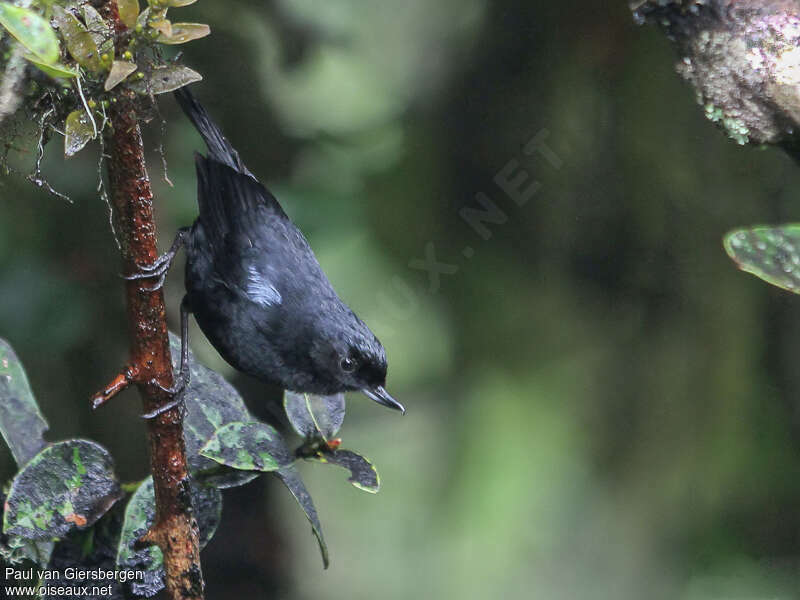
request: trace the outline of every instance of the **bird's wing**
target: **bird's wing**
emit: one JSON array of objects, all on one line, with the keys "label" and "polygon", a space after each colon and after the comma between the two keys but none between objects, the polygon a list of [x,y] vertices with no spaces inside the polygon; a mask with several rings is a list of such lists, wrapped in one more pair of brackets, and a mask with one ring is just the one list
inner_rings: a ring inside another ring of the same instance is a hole
[{"label": "bird's wing", "polygon": [[276,306],[282,303],[286,294],[297,295],[301,279],[326,291],[330,286],[302,233],[291,222],[271,193],[254,179],[212,159],[196,156],[200,217],[210,245],[214,248],[213,268],[215,280],[249,301],[265,306]]},{"label": "bird's wing", "polygon": [[199,219],[210,238],[209,242],[220,248],[230,233],[240,232],[257,227],[259,223],[275,220],[279,222],[289,222],[288,218],[273,195],[255,179],[211,158],[207,158],[199,154],[195,154],[195,159],[198,182]]}]

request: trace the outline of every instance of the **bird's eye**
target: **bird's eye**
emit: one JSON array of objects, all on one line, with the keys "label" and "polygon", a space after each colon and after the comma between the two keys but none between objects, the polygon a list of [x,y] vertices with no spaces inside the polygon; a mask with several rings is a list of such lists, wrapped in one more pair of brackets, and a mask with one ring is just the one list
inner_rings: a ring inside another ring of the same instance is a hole
[{"label": "bird's eye", "polygon": [[341,358],[340,367],[344,372],[353,372],[356,367],[356,361],[349,357]]}]

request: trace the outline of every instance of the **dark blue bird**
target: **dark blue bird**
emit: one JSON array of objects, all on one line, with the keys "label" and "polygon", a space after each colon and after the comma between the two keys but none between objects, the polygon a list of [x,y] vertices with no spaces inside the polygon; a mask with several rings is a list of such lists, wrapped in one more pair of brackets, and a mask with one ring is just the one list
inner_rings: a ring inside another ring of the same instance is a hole
[{"label": "dark blue bird", "polygon": [[184,244],[187,255],[185,277],[186,295],[181,306],[183,347],[181,374],[188,377],[186,343],[188,312],[193,313],[202,331],[225,360],[238,370],[291,391],[327,395],[356,389],[381,404],[404,412],[404,408],[385,391],[387,364],[384,347],[372,332],[337,295],[300,230],[289,219],[273,195],[249,171],[222,132],[188,90],[182,88],[174,93],[181,107],[203,137],[208,149],[207,156],[195,155],[198,189],[199,216],[191,227],[181,229],[170,251],[133,278],[159,277],[160,285],[177,250]]}]

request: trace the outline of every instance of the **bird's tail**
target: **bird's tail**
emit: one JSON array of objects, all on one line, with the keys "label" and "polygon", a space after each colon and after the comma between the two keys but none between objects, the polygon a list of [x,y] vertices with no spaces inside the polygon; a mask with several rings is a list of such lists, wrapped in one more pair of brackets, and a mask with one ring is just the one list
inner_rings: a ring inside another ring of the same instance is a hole
[{"label": "bird's tail", "polygon": [[221,130],[211,118],[205,109],[185,86],[174,91],[175,98],[187,116],[201,135],[209,150],[209,158],[225,164],[242,173],[253,176],[241,161],[238,153],[224,136]]}]

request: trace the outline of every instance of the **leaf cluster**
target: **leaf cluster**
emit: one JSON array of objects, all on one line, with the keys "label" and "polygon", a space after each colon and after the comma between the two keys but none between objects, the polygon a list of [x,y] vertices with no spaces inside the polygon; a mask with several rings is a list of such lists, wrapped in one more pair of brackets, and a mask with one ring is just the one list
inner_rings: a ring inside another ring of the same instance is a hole
[{"label": "leaf cluster", "polygon": [[[41,123],[43,130],[53,129],[65,134],[64,156],[71,157],[108,127],[107,110],[122,95],[152,97],[202,79],[199,73],[175,61],[164,60],[161,47],[181,44],[207,36],[211,32],[207,24],[172,22],[168,17],[169,9],[190,5],[197,0],[150,0],[143,9],[137,0],[115,0],[117,14],[113,14],[112,3],[102,4],[100,10],[87,0],[19,0],[15,2],[0,2],[0,31],[7,32],[3,86],[17,88],[31,119]],[[12,69],[14,59],[21,56],[29,68]],[[10,112],[0,105],[0,115]]]},{"label": "leaf cluster", "polygon": [[[141,539],[155,521],[155,505],[152,477],[130,484],[119,483],[109,451],[90,440],[72,439],[51,443],[43,438],[48,426],[39,409],[22,366],[9,344],[0,339],[0,430],[20,469],[5,492],[2,553],[7,562],[31,561],[51,569],[90,564],[129,572],[140,571],[144,576],[115,584],[115,597],[152,596],[163,587],[163,558],[159,547],[143,545]],[[199,525],[202,548],[211,540],[219,524],[223,501],[221,490],[245,484],[264,473],[276,476],[290,491],[303,510],[318,541],[325,567],[328,563],[328,553],[316,508],[295,464],[299,459],[344,467],[350,471],[349,481],[358,488],[375,494],[379,488],[379,477],[373,465],[358,453],[340,448],[341,440],[336,437],[346,414],[343,394],[325,397],[287,392],[284,397],[285,416],[301,440],[292,444],[272,426],[256,419],[248,411],[240,395],[222,376],[198,363],[190,353],[191,380],[185,395],[184,435],[190,472],[192,505]],[[169,339],[174,362],[178,361],[180,341],[172,334]]]}]

